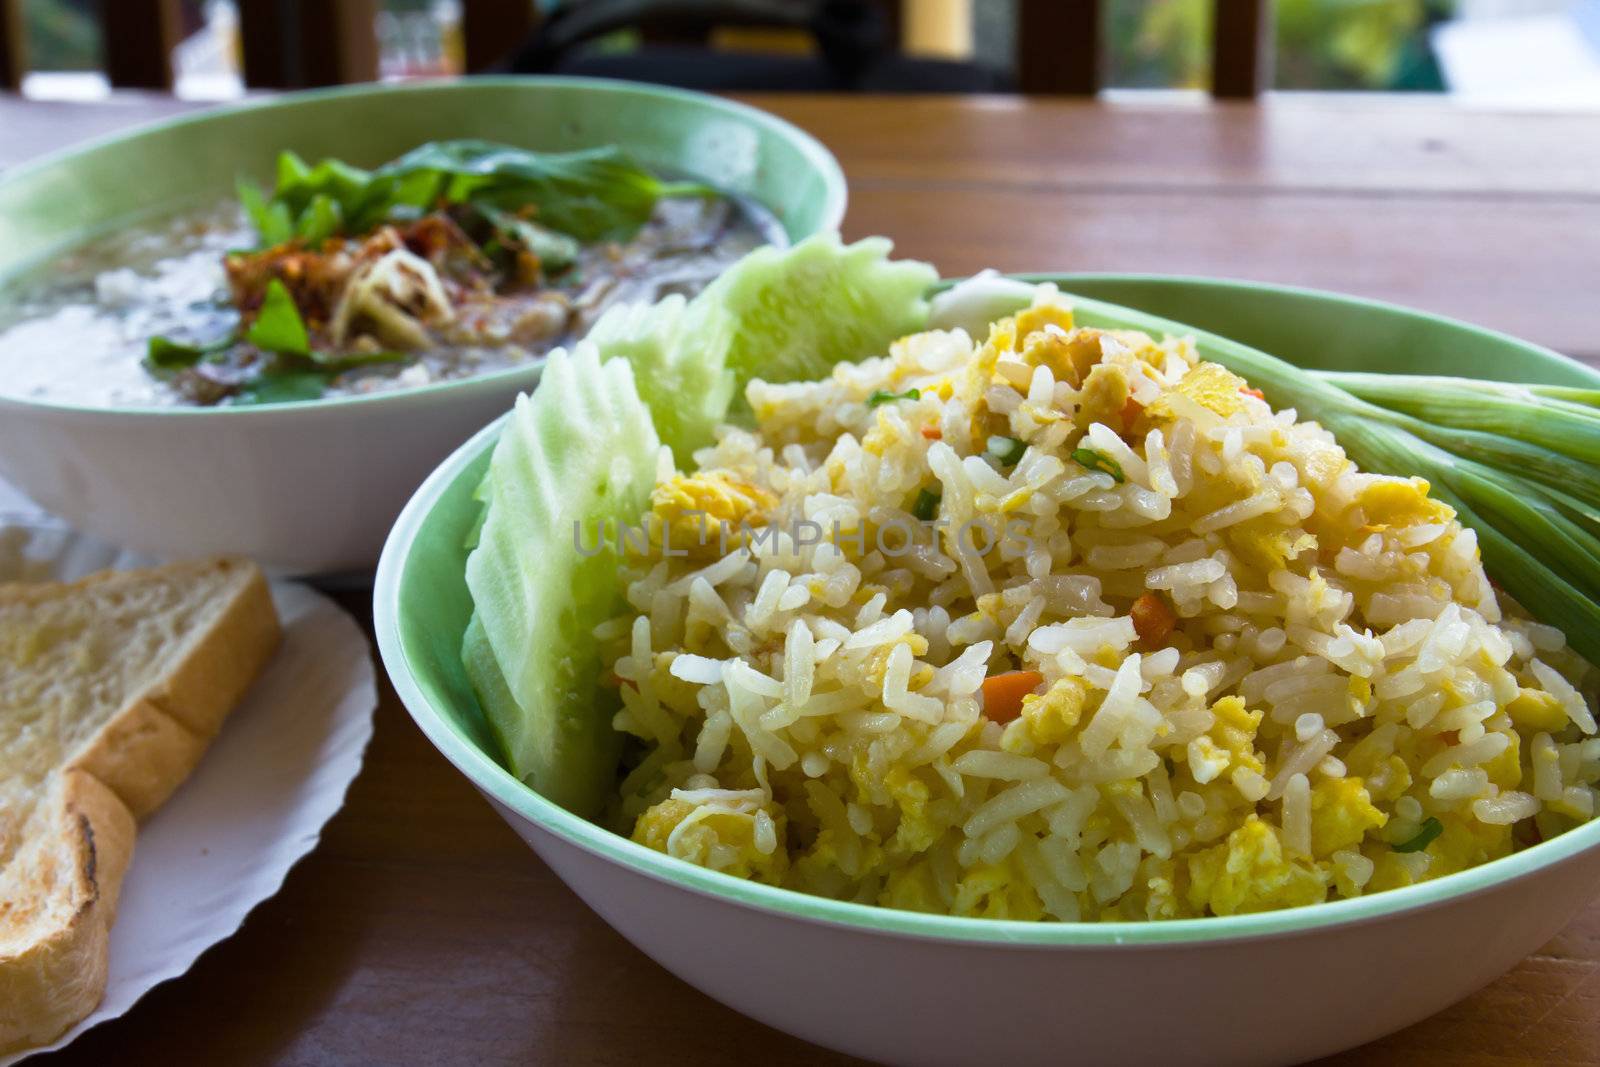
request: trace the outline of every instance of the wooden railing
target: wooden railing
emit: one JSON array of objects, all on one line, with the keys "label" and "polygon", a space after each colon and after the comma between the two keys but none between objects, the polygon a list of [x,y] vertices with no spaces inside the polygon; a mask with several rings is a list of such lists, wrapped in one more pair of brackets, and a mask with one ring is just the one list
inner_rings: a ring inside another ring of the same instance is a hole
[{"label": "wooden railing", "polygon": [[[375,80],[379,72],[375,29],[378,0],[238,0],[245,84],[253,88],[305,87]],[[1019,0],[1016,63],[1018,85],[1026,94],[1093,95],[1103,81],[1102,0]],[[117,88],[170,89],[173,81],[172,54],[180,31],[179,0],[99,0],[105,70],[110,83]],[[1271,86],[1272,0],[1214,0],[1213,93],[1219,97],[1252,98]],[[471,73],[489,68],[532,31],[538,19],[532,0],[462,0],[466,69]],[[23,0],[0,0],[0,89],[18,89],[27,68],[22,21]],[[891,19],[898,24],[898,6],[915,0],[890,0]]]}]

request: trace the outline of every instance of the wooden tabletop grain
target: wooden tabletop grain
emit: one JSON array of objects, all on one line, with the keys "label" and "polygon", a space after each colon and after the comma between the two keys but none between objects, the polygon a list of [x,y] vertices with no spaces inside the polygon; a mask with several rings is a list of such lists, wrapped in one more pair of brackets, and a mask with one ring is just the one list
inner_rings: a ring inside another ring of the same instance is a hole
[{"label": "wooden tabletop grain", "polygon": [[[765,97],[751,100],[808,128],[837,154],[851,183],[846,235],[891,234],[902,254],[931,260],[947,275],[980,269],[1186,272],[1316,286],[1380,298],[1461,317],[1600,362],[1600,116],[1465,111],[1431,99],[1289,97],[1259,105],[1078,103],[1010,99]],[[742,1018],[676,980],[621,939],[576,899],[431,747],[386,686],[365,768],[319,846],[237,933],[117,1021],[97,1029],[42,1064],[609,1063],[816,1064],[846,1061]],[[1330,1064],[1600,1064],[1600,902],[1519,967],[1452,1009]],[[148,96],[92,105],[26,103],[0,97],[0,166],[188,106]],[[344,605],[367,624],[371,615],[362,594],[343,594]]]}]

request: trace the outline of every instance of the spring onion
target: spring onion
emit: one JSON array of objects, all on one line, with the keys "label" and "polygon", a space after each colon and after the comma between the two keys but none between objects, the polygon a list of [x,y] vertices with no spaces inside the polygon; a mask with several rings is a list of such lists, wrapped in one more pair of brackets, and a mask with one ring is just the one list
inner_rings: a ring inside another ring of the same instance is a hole
[{"label": "spring onion", "polygon": [[927,522],[933,520],[937,512],[941,499],[940,495],[927,489],[921,489],[918,494],[911,509],[911,514],[920,521]]},{"label": "spring onion", "polygon": [[912,388],[902,393],[894,393],[880,389],[874,390],[867,398],[866,405],[871,408],[895,401],[906,400],[914,401],[920,399],[920,390]]},{"label": "spring onion", "polygon": [[1401,853],[1412,853],[1424,850],[1434,840],[1442,834],[1443,826],[1437,818],[1430,817],[1421,824],[1419,832],[1411,838],[1404,842],[1390,846],[1393,851]]},{"label": "spring onion", "polygon": [[1071,458],[1081,466],[1093,472],[1108,474],[1117,484],[1124,483],[1126,477],[1121,465],[1114,459],[1094,449],[1086,447],[1079,447],[1072,452]]},{"label": "spring onion", "polygon": [[1010,437],[997,435],[988,438],[986,449],[989,454],[1003,466],[1008,467],[1014,466],[1022,459],[1027,449],[1026,443],[1018,439]]},{"label": "spring onion", "polygon": [[1362,399],[1440,427],[1511,436],[1591,463],[1600,462],[1600,392],[1433,376],[1319,372],[1319,377]]}]

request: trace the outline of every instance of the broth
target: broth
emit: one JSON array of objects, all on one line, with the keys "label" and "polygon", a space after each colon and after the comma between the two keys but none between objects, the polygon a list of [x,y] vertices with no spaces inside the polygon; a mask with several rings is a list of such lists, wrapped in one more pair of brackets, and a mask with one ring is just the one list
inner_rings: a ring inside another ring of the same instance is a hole
[{"label": "broth", "polygon": [[[249,386],[262,378],[263,354],[239,339],[209,349],[204,359],[179,370],[151,369],[145,361],[152,336],[198,346],[240,334],[241,317],[234,291],[250,254],[241,254],[242,267],[228,266],[230,250],[251,247],[255,237],[242,209],[232,201],[121,230],[59,255],[0,291],[0,396],[105,408],[230,405],[244,402]],[[652,302],[674,292],[693,296],[730,264],[763,243],[786,243],[780,224],[763,209],[742,200],[717,197],[661,199],[649,219],[629,241],[583,244],[573,265],[539,284],[507,292],[452,285],[449,306],[428,320],[420,343],[389,353],[383,324],[347,314],[350,366],[321,380],[321,396],[359,395],[469,377],[535,361],[555,347],[580,339],[605,309],[620,302]],[[420,221],[407,232],[386,225],[373,235],[348,240],[352,262],[372,268],[367,246],[379,239],[394,243],[391,267],[413,262],[406,247]]]}]

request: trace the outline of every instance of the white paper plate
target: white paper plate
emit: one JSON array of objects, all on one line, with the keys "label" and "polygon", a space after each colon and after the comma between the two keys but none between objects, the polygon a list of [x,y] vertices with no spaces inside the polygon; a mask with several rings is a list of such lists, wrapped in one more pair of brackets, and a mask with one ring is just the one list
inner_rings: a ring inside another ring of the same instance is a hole
[{"label": "white paper plate", "polygon": [[[232,935],[254,907],[277,893],[291,867],[317,844],[323,826],[339,810],[371,736],[376,690],[369,644],[355,622],[331,601],[300,583],[274,582],[271,589],[284,629],[284,643],[240,705],[236,708],[188,781],[140,829],[110,940],[109,983],[99,1008],[52,1045],[0,1058],[3,1067],[34,1054],[63,1047],[87,1029],[122,1015],[156,985],[185,973],[204,950]],[[0,518],[0,578],[75,578],[102,568],[144,565],[146,560],[112,549],[59,525]]]}]

